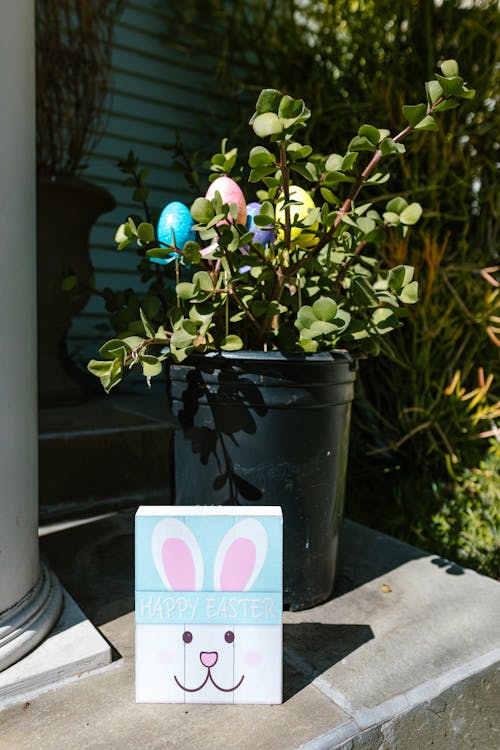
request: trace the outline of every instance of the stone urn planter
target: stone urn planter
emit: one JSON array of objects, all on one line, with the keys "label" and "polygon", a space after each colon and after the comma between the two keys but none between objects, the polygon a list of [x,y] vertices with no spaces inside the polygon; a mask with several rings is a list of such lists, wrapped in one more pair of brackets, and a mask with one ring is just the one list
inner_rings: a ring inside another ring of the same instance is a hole
[{"label": "stone urn planter", "polygon": [[350,412],[356,374],[356,362],[345,352],[324,352],[311,355],[237,351],[191,357],[183,364],[171,364],[168,369],[168,386],[171,408],[177,423],[174,440],[174,494],[176,503],[182,505],[278,505],[282,507],[284,524],[284,604],[294,611],[316,605],[330,597],[334,582],[339,532],[343,515],[345,478],[349,437]]},{"label": "stone urn planter", "polygon": [[[90,296],[93,271],[89,250],[89,237],[92,226],[100,215],[113,209],[115,205],[114,197],[105,189],[85,180],[72,176],[55,178],[39,176],[37,180],[37,284],[38,306],[38,363],[39,403],[41,407],[61,406],[82,402],[86,392],[79,373],[68,356],[66,343],[68,330],[72,320],[84,307]],[[77,277],[74,286],[69,290],[63,290],[62,280],[70,276]]]}]

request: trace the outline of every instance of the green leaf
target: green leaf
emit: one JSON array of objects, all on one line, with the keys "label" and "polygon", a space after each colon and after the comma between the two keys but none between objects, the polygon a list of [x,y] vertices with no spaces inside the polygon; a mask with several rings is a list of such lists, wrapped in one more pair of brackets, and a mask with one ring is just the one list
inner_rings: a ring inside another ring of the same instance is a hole
[{"label": "green leaf", "polygon": [[417,223],[421,217],[422,213],[422,208],[419,203],[414,202],[409,205],[400,213],[399,218],[402,224],[407,225],[413,225]]},{"label": "green leaf", "polygon": [[334,300],[328,297],[322,297],[315,301],[312,306],[312,313],[319,321],[330,321],[334,319],[337,312],[338,307]]},{"label": "green leaf", "polygon": [[473,89],[469,89],[465,83],[462,90],[462,92],[459,96],[462,98],[467,99],[471,99],[475,97],[475,90]]},{"label": "green leaf", "polygon": [[221,341],[220,348],[226,351],[234,351],[243,349],[243,342],[240,337],[234,334],[230,334]]},{"label": "green leaf", "polygon": [[67,292],[71,291],[77,287],[78,280],[76,274],[71,274],[63,278],[61,282],[61,290]]},{"label": "green leaf", "polygon": [[182,322],[182,329],[187,333],[192,336],[196,336],[198,332],[198,326],[196,322],[191,319],[184,319]]},{"label": "green leaf", "polygon": [[432,80],[425,83],[427,98],[429,106],[435,103],[443,94],[443,90],[438,81]]},{"label": "green leaf", "polygon": [[394,212],[399,214],[408,206],[408,202],[404,198],[400,196],[396,196],[396,197],[392,199],[387,203],[386,208],[386,212]]},{"label": "green leaf", "polygon": [[173,332],[170,341],[172,346],[176,348],[183,349],[192,344],[195,338],[195,335],[191,335],[182,328],[181,328]]},{"label": "green leaf", "polygon": [[131,351],[130,347],[120,339],[114,339],[105,343],[99,350],[100,354],[104,357],[105,360],[113,360],[118,359],[122,364]]},{"label": "green leaf", "polygon": [[259,182],[259,181],[273,173],[275,170],[273,166],[262,166],[251,169],[249,177],[249,182],[254,183]]},{"label": "green leaf", "polygon": [[127,233],[126,229],[129,225],[124,223],[118,227],[113,240],[117,243],[122,243],[126,241],[130,241],[130,237],[129,233]]},{"label": "green leaf", "polygon": [[282,94],[279,90],[273,89],[263,89],[260,93],[256,105],[256,114],[271,112],[277,113],[282,98]]},{"label": "green leaf", "polygon": [[194,284],[187,282],[181,282],[176,285],[176,292],[177,296],[181,299],[187,300],[191,299],[194,295]]},{"label": "green leaf", "polygon": [[317,319],[311,307],[307,305],[304,305],[298,310],[297,317],[298,328],[309,328],[312,324]]},{"label": "green leaf", "polygon": [[365,124],[360,127],[358,131],[358,135],[366,137],[374,146],[377,146],[380,138],[380,131],[375,127],[371,125]]},{"label": "green leaf", "polygon": [[153,377],[159,375],[162,371],[162,363],[157,359],[159,358],[149,355],[144,355],[139,357],[139,360],[142,367],[144,377]]},{"label": "green leaf", "polygon": [[312,147],[308,145],[302,145],[296,142],[292,142],[287,145],[287,150],[292,160],[307,158],[313,151]]},{"label": "green leaf", "polygon": [[400,222],[400,217],[398,213],[393,211],[388,211],[383,213],[383,219],[385,223],[392,226],[393,225],[398,225]]},{"label": "green leaf", "polygon": [[283,131],[283,124],[278,115],[271,112],[266,112],[266,113],[258,115],[253,122],[252,126],[256,135],[261,138],[279,134]]},{"label": "green leaf", "polygon": [[340,203],[338,198],[332,191],[325,187],[321,187],[320,190],[322,196],[324,200],[325,200],[330,204],[336,204]]},{"label": "green leaf", "polygon": [[155,336],[154,330],[143,311],[141,307],[139,311],[140,312],[140,316],[143,327],[147,337],[150,338],[154,338]]},{"label": "green leaf", "polygon": [[196,290],[209,291],[213,291],[214,285],[211,277],[209,273],[205,271],[198,271],[193,275],[192,280],[195,286]]},{"label": "green leaf", "polygon": [[440,66],[442,72],[445,77],[449,78],[453,78],[459,76],[459,69],[458,64],[454,59],[450,59],[442,62]]},{"label": "green leaf", "polygon": [[325,170],[331,172],[338,171],[342,171],[343,165],[344,157],[339,154],[331,154],[327,159],[325,165]]},{"label": "green leaf", "polygon": [[427,108],[425,104],[421,103],[416,105],[403,105],[402,110],[403,114],[411,127],[415,127],[419,123],[426,117],[427,112]]},{"label": "green leaf", "polygon": [[121,341],[128,346],[131,350],[135,349],[144,343],[144,338],[140,336],[129,336],[122,339]]},{"label": "green leaf", "polygon": [[265,147],[261,146],[256,146],[251,149],[248,160],[249,166],[253,168],[258,167],[274,165],[275,158]]},{"label": "green leaf", "polygon": [[407,265],[399,265],[389,270],[388,278],[389,286],[393,291],[398,292],[412,281],[414,273],[414,267]]},{"label": "green leaf", "polygon": [[350,293],[351,293],[354,303],[358,306],[363,307],[372,307],[377,305],[378,301],[369,281],[362,276],[356,276],[351,281]]},{"label": "green leaf", "polygon": [[455,108],[459,106],[459,101],[452,99],[446,99],[433,108],[433,112],[440,112]]},{"label": "green leaf", "polygon": [[334,322],[336,326],[338,332],[340,333],[346,329],[349,325],[351,321],[351,317],[350,313],[342,308],[339,308],[336,315]]},{"label": "green leaf", "polygon": [[100,378],[104,375],[106,375],[110,373],[113,367],[113,361],[102,361],[93,359],[88,362],[87,369],[94,375]]},{"label": "green leaf", "polygon": [[298,342],[304,352],[309,353],[313,353],[317,351],[319,347],[318,342],[311,339],[301,338]]},{"label": "green leaf", "polygon": [[318,181],[318,174],[315,165],[311,162],[306,162],[305,164],[301,163],[293,163],[290,165],[290,169],[298,173],[306,179],[312,182]]},{"label": "green leaf", "polygon": [[198,197],[193,203],[190,210],[192,218],[198,223],[206,224],[214,217],[215,213],[214,207],[210,201],[202,197]]},{"label": "green leaf", "polygon": [[377,226],[375,221],[368,217],[361,217],[357,219],[357,224],[365,236],[369,235],[369,234],[375,230]]},{"label": "green leaf", "polygon": [[311,326],[311,330],[316,334],[321,334],[326,335],[332,333],[337,330],[336,325],[331,322],[320,320],[315,320]]},{"label": "green leaf", "polygon": [[201,258],[200,247],[198,243],[193,241],[189,241],[184,244],[183,251],[184,257],[189,263],[194,264],[198,264]]},{"label": "green leaf", "polygon": [[390,308],[378,308],[373,312],[371,319],[376,329],[377,333],[382,334],[386,333],[399,327],[400,325],[399,321]]},{"label": "green leaf", "polygon": [[435,74],[435,78],[439,83],[443,91],[443,95],[446,97],[453,96],[459,96],[463,93],[464,87],[464,80],[459,76],[450,77],[446,77]]},{"label": "green leaf", "polygon": [[385,138],[380,144],[380,149],[383,156],[386,156],[394,154],[400,154],[405,153],[406,149],[405,145],[401,143],[395,141],[391,138]]},{"label": "green leaf", "polygon": [[294,120],[301,116],[305,108],[304,101],[300,99],[294,99],[288,95],[284,95],[279,105],[278,112],[279,117],[284,120]]},{"label": "green leaf", "polygon": [[427,115],[422,121],[415,126],[415,130],[424,131],[438,131],[438,126],[435,120],[431,115]]},{"label": "green leaf", "polygon": [[157,247],[146,250],[146,256],[150,258],[166,258],[171,256],[173,251],[170,248]]},{"label": "green leaf", "polygon": [[355,183],[355,177],[351,175],[346,175],[341,172],[333,171],[326,174],[324,181],[324,186],[333,186],[341,182]]},{"label": "green leaf", "polygon": [[360,136],[358,135],[353,138],[349,144],[348,149],[350,151],[358,152],[359,151],[368,151],[373,152],[376,150],[376,146],[365,136]]},{"label": "green leaf", "polygon": [[146,243],[154,241],[155,237],[154,229],[151,223],[143,222],[137,228],[138,235],[141,242]]},{"label": "green leaf", "polygon": [[413,281],[406,285],[398,296],[400,300],[404,303],[409,304],[415,304],[418,300],[418,281]]},{"label": "green leaf", "polygon": [[359,155],[359,152],[347,152],[343,159],[342,163],[342,167],[341,171],[347,171],[351,170],[355,163]]},{"label": "green leaf", "polygon": [[387,172],[375,172],[372,177],[368,178],[367,184],[382,184],[386,182],[390,179],[390,174]]}]

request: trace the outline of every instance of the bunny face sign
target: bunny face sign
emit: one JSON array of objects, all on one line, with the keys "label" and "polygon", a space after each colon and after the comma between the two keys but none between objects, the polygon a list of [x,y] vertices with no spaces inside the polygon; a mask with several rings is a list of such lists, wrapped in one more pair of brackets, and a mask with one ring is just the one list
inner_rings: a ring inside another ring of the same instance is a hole
[{"label": "bunny face sign", "polygon": [[282,699],[282,517],[280,508],[207,507],[189,506],[139,507],[136,517],[136,702],[209,703],[280,703]]}]

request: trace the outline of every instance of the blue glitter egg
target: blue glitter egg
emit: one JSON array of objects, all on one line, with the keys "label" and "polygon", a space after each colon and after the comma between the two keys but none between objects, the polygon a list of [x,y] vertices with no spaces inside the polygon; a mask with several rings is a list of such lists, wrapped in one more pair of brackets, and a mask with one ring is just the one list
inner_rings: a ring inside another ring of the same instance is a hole
[{"label": "blue glitter egg", "polygon": [[[182,249],[186,242],[195,240],[195,234],[192,229],[194,221],[187,206],[179,201],[173,201],[165,206],[160,215],[157,226],[157,238],[162,245],[169,245]],[[171,262],[177,257],[179,257],[179,254],[174,251],[166,258],[149,258],[153,262],[165,265]]]}]

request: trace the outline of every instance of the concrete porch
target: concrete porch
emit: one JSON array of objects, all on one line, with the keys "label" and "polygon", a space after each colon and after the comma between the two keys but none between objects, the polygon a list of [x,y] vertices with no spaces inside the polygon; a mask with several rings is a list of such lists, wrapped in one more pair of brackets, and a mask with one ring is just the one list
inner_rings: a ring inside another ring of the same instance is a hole
[{"label": "concrete porch", "polygon": [[0,712],[0,750],[83,747],[90,749],[180,748],[192,750],[269,750],[334,750],[420,750],[433,746],[441,750],[492,749],[500,747],[499,699],[500,695],[500,584],[349,521],[345,523],[335,598],[318,608],[284,615],[284,704],[277,706],[136,705],[134,701],[133,508],[98,518],[43,528],[40,547],[64,586],[113,648],[114,660],[109,666],[75,677],[37,695],[21,694]]}]

